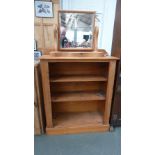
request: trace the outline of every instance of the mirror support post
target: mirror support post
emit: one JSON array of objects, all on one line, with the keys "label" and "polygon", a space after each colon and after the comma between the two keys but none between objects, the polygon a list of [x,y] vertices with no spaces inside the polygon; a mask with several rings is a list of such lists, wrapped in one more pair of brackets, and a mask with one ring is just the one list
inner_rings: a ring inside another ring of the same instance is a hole
[{"label": "mirror support post", "polygon": [[57,46],[58,40],[58,27],[55,23],[53,30],[54,28],[54,42],[52,43],[52,47],[53,51],[58,51],[57,47],[59,46]]},{"label": "mirror support post", "polygon": [[98,37],[99,29],[96,25],[94,32],[94,50],[97,51],[98,49]]}]

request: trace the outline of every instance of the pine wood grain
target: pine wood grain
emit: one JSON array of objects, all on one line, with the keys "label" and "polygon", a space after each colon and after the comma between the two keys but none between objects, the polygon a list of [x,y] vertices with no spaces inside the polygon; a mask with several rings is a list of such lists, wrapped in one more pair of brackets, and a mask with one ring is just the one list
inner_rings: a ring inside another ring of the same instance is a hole
[{"label": "pine wood grain", "polygon": [[42,76],[43,88],[44,102],[45,106],[46,122],[46,126],[50,128],[53,126],[52,121],[52,109],[51,98],[50,94],[49,75],[48,62],[46,61],[41,61],[41,71],[42,75],[41,73]]},{"label": "pine wood grain", "polygon": [[[45,118],[44,107],[43,103],[44,105],[43,99],[42,84],[41,75],[40,66],[39,62],[35,64],[34,67],[34,91],[35,103],[35,107],[37,111],[38,114],[34,114],[36,115],[33,117],[37,117],[39,118],[35,118],[35,122],[36,121],[38,120],[40,125],[40,134],[43,133],[44,133],[45,125]],[[35,130],[39,131],[39,128],[38,130],[36,126]],[[36,122],[35,123],[36,125]]]},{"label": "pine wood grain", "polygon": [[111,61],[109,67],[109,71],[108,80],[107,89],[106,93],[107,91],[106,98],[105,109],[104,118],[104,122],[105,124],[109,124],[110,114],[111,106],[113,91],[114,82],[115,74],[116,65],[116,61]]},{"label": "pine wood grain", "polygon": [[46,128],[46,133],[49,134],[68,134],[90,132],[102,132],[109,131],[109,125],[103,125],[102,121],[102,114],[101,114],[97,112],[87,112],[83,113],[59,113],[56,115],[56,119],[54,119],[54,127],[52,128]]},{"label": "pine wood grain", "polygon": [[53,118],[53,122],[54,128],[61,128],[70,127],[74,127],[78,126],[78,127],[82,126],[81,127],[85,125],[92,125],[96,124],[98,125],[102,125],[103,119],[102,114],[101,114],[98,112],[82,112],[78,113],[57,113],[54,119]]},{"label": "pine wood grain", "polygon": [[[60,59],[56,57],[52,57],[49,55],[47,56],[42,56],[41,60],[45,69],[42,69],[44,88],[45,97],[44,101],[46,102],[45,106],[48,113],[46,116],[47,122],[53,123],[50,127],[47,124],[46,131],[47,134],[64,134],[86,132],[105,131],[109,131],[109,120],[111,105],[111,101],[113,90],[113,85],[115,72],[115,68],[116,62],[119,58],[111,57],[89,58],[91,57],[80,58],[74,57],[73,59],[69,57],[65,57]],[[87,81],[73,81],[76,80],[81,76],[89,76],[91,75],[98,77],[106,78],[108,81],[89,81],[89,79],[93,77],[87,77]],[[63,77],[61,82],[55,82],[51,81],[56,77]],[[70,82],[64,82],[64,76],[74,80]],[[75,80],[73,77],[76,77]],[[78,106],[78,102],[80,103]]]},{"label": "pine wood grain", "polygon": [[105,101],[99,100],[97,101],[79,101],[81,102],[77,101],[75,102],[76,101],[64,102],[59,102],[53,103],[53,112],[55,113],[60,112],[58,113],[63,112],[76,112],[74,113],[79,112],[104,112],[104,109]]},{"label": "pine wood grain", "polygon": [[48,54],[48,49],[52,49],[53,51],[53,47],[55,50],[55,41],[57,41],[54,35],[55,25],[59,24],[58,23],[58,11],[60,7],[60,0],[56,0],[52,1],[53,3],[53,13],[54,17],[50,18],[46,18],[36,17],[34,12],[34,37],[37,42],[37,49],[42,51],[43,54]]},{"label": "pine wood grain", "polygon": [[52,82],[50,83],[51,87],[52,94],[53,93],[64,92],[68,92],[83,91],[87,92],[88,91],[99,92],[101,91],[106,92],[106,88],[107,82],[101,81],[94,81],[96,82],[92,81],[88,81],[83,82]]},{"label": "pine wood grain", "polygon": [[104,76],[100,76],[96,75],[98,76],[94,75],[77,75],[73,76],[72,75],[68,76],[62,76],[52,77],[54,78],[50,79],[50,82],[81,82],[96,81],[107,81],[107,78],[103,77]]},{"label": "pine wood grain", "polygon": [[111,126],[107,125],[101,125],[95,124],[97,125],[89,125],[91,126],[87,125],[81,126],[77,127],[79,126],[74,127],[58,128],[46,128],[46,134],[50,135],[54,135],[67,134],[73,134],[82,133],[97,132],[105,132],[109,131],[109,127]]},{"label": "pine wood grain", "polygon": [[58,102],[73,101],[86,101],[101,100],[105,100],[105,95],[101,92],[72,92],[70,93],[61,93],[53,94],[52,97],[52,101],[54,102]]},{"label": "pine wood grain", "polygon": [[35,104],[34,107],[34,134],[36,135],[40,135],[42,133],[40,123],[39,117],[38,108]]},{"label": "pine wood grain", "polygon": [[44,55],[39,58],[41,59],[45,59],[51,62],[109,62],[109,60],[119,60],[119,58],[110,56],[102,57],[94,57],[96,58],[90,57],[53,57],[49,55]]},{"label": "pine wood grain", "polygon": [[[50,76],[54,76],[52,77],[59,75],[68,75],[73,76],[71,75],[84,76],[92,75],[97,76],[102,76],[106,78],[108,74],[107,75],[108,71],[108,63],[104,63],[94,62],[95,63],[88,62],[75,62],[77,63],[73,62],[68,62],[64,63],[59,62],[55,63],[49,63],[49,69],[51,69],[50,74]],[[79,60],[81,61],[81,59]]]}]

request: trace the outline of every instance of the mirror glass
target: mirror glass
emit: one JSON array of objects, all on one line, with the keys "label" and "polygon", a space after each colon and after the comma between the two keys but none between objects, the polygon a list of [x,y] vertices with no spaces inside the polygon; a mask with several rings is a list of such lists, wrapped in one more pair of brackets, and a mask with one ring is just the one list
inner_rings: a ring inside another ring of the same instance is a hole
[{"label": "mirror glass", "polygon": [[72,49],[79,50],[77,49],[93,50],[93,43],[94,39],[93,38],[95,19],[95,12],[83,12],[77,11],[79,12],[72,11],[74,12],[68,11],[70,12],[63,11],[59,11],[59,45],[58,45],[60,50],[67,49],[67,50],[69,49],[74,50]]}]

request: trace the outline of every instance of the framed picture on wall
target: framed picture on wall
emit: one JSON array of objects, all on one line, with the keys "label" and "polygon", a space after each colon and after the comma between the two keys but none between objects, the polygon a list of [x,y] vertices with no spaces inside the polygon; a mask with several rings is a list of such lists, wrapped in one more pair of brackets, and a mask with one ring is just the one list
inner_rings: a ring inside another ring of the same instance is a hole
[{"label": "framed picture on wall", "polygon": [[40,1],[35,1],[35,13],[36,17],[53,17],[53,6],[52,2]]}]

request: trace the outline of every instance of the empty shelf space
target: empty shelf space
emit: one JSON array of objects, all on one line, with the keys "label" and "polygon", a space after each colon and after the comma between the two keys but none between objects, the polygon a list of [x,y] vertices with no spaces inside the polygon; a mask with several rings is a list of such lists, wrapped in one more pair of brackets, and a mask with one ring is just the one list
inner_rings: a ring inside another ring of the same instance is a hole
[{"label": "empty shelf space", "polygon": [[103,114],[102,114],[98,112],[81,112],[77,113],[56,113],[54,119],[53,117],[53,121],[54,127],[58,128],[73,127],[87,126],[92,125],[103,125]]},{"label": "empty shelf space", "polygon": [[95,81],[107,81],[107,77],[106,79],[103,75],[65,75],[61,76],[57,76],[50,79],[50,82],[80,82]]},{"label": "empty shelf space", "polygon": [[101,100],[105,100],[105,95],[103,93],[97,92],[72,92],[68,93],[57,93],[52,95],[52,97],[51,97],[53,102],[60,102],[75,101],[86,101]]}]

